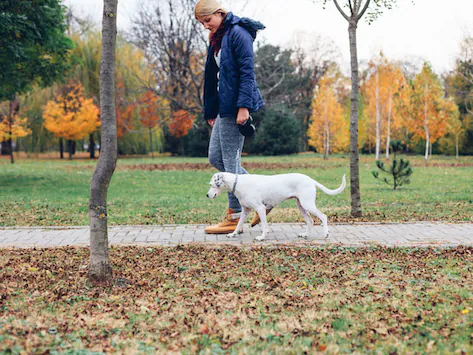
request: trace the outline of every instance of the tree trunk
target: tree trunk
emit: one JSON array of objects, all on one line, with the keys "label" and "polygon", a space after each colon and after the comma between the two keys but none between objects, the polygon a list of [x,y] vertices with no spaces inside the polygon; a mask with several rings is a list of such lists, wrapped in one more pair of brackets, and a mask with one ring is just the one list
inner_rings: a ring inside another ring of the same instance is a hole
[{"label": "tree trunk", "polygon": [[328,158],[328,144],[329,140],[328,137],[328,128],[326,123],[324,126],[323,143],[324,157],[323,155],[324,160],[327,160]]},{"label": "tree trunk", "polygon": [[426,136],[426,141],[425,158],[426,162],[428,160],[429,148],[429,142],[430,136],[429,138],[428,122],[427,115],[428,111],[427,104],[427,85],[425,85],[424,90],[424,128]]},{"label": "tree trunk", "polygon": [[64,157],[64,149],[63,138],[60,138],[59,141],[60,158],[61,159],[65,158]]},{"label": "tree trunk", "polygon": [[5,141],[5,144],[1,144],[1,155],[10,155],[9,150],[8,151],[9,145],[8,146],[7,141]]},{"label": "tree trunk", "polygon": [[68,150],[69,160],[72,160],[73,152],[73,147],[72,140],[69,140],[67,141],[68,145]]},{"label": "tree trunk", "polygon": [[375,95],[376,115],[376,141],[375,152],[376,160],[379,160],[380,148],[380,143],[381,145],[380,138],[380,113],[379,92],[379,75],[377,70],[376,75],[376,88]]},{"label": "tree trunk", "polygon": [[389,160],[390,144],[390,126],[392,111],[392,91],[390,91],[388,107],[387,127],[386,149],[386,160]]},{"label": "tree trunk", "polygon": [[356,15],[350,18],[348,32],[349,32],[349,36],[351,59],[351,77],[352,85],[351,102],[350,125],[350,176],[351,198],[351,213],[353,217],[362,217],[360,185],[359,184],[359,163],[358,140],[358,66],[357,53],[356,36],[357,22]]},{"label": "tree trunk", "polygon": [[303,117],[302,128],[303,126],[302,133],[302,151],[304,152],[309,150],[308,142],[308,138],[307,131],[308,133],[309,122],[311,115],[312,114],[308,114]]},{"label": "tree trunk", "polygon": [[147,127],[149,128],[150,144],[150,148],[152,159],[154,159],[153,150],[153,146],[152,142],[153,144],[152,137],[152,131],[151,127]]},{"label": "tree trunk", "polygon": [[15,114],[17,114],[19,110],[20,105],[19,100],[17,95],[15,94],[13,98],[10,100],[9,111],[8,122],[9,128],[8,137],[9,135],[8,144],[8,148],[10,156],[11,163],[14,164],[13,147],[12,127]]},{"label": "tree trunk", "polygon": [[328,104],[329,103],[325,102],[324,107],[324,119],[325,123],[324,126],[324,152],[324,160],[326,160],[328,159],[329,149],[329,131],[328,112]]},{"label": "tree trunk", "polygon": [[89,147],[90,159],[95,159],[95,145],[94,136],[93,138],[94,133],[91,133],[89,136]]},{"label": "tree trunk", "polygon": [[456,150],[456,160],[460,159],[459,158],[459,135],[457,132],[455,136],[456,138],[456,144],[455,142]]},{"label": "tree trunk", "polygon": [[326,160],[328,160],[329,156],[330,146],[330,132],[329,127],[327,127],[326,142],[326,146],[324,158]]},{"label": "tree trunk", "polygon": [[11,138],[8,141],[10,156],[11,164],[14,164],[13,147],[13,142]]},{"label": "tree trunk", "polygon": [[427,161],[429,156],[429,133],[427,127],[425,127],[426,139],[425,157],[426,162]]},{"label": "tree trunk", "polygon": [[112,280],[112,270],[109,258],[107,224],[107,194],[110,181],[116,166],[117,154],[117,134],[115,104],[115,87],[114,78],[116,34],[117,0],[104,0],[102,28],[102,49],[100,69],[100,84],[101,128],[101,153],[90,184],[90,201],[89,206],[90,228],[90,260],[88,277],[93,284],[109,284]]}]

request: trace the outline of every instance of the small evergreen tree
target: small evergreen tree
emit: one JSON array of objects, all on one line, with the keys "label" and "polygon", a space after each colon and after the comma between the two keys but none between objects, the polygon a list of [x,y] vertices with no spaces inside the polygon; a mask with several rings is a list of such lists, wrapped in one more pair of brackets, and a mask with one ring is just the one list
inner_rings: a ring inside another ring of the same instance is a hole
[{"label": "small evergreen tree", "polygon": [[401,141],[397,140],[390,141],[390,145],[394,155],[394,158],[391,166],[386,167],[382,161],[378,160],[376,162],[377,167],[382,171],[393,177],[392,181],[387,179],[386,177],[384,178],[379,177],[378,171],[373,171],[372,173],[374,177],[383,181],[389,185],[393,185],[394,191],[399,186],[410,183],[410,176],[412,175],[413,171],[408,160],[405,160],[401,158],[399,162],[396,157],[396,153],[402,149],[402,145]]}]

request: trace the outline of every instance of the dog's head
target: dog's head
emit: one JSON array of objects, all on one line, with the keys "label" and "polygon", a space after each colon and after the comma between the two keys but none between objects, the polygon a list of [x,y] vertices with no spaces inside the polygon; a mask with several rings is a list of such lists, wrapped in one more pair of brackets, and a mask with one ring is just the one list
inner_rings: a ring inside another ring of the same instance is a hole
[{"label": "dog's head", "polygon": [[212,177],[210,181],[210,188],[206,196],[211,199],[215,198],[223,191],[225,186],[224,181],[224,177],[222,173],[217,173],[212,176]]}]

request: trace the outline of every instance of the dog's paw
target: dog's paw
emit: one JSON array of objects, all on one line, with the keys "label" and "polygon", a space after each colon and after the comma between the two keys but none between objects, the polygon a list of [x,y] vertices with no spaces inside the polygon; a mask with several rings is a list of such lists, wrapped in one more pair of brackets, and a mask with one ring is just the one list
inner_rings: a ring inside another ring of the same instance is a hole
[{"label": "dog's paw", "polygon": [[266,238],[262,235],[260,236],[258,236],[253,239],[256,241],[264,241],[265,239]]},{"label": "dog's paw", "polygon": [[305,233],[300,233],[298,236],[298,238],[308,239],[308,233],[303,232]]},{"label": "dog's paw", "polygon": [[241,231],[239,232],[235,231],[226,235],[227,238],[237,238],[239,234],[243,233],[243,231]]}]

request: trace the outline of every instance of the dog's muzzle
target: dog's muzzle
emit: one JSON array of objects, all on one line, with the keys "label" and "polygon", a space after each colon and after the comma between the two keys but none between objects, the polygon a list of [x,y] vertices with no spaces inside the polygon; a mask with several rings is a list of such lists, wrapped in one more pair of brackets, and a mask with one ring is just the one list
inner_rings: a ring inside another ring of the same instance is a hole
[{"label": "dog's muzzle", "polygon": [[209,198],[212,199],[216,197],[216,194],[212,195],[211,196],[208,192],[206,195],[208,199]]}]

